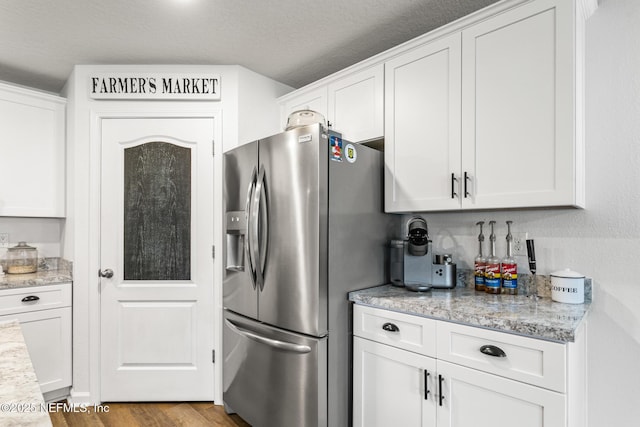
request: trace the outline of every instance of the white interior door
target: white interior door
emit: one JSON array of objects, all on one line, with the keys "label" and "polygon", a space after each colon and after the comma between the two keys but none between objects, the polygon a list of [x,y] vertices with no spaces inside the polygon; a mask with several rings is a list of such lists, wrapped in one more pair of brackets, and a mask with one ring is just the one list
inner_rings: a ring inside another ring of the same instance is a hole
[{"label": "white interior door", "polygon": [[213,310],[213,169],[212,144],[214,128],[214,118],[115,118],[102,120],[101,225],[101,401],[155,401],[214,400],[214,385],[212,356],[214,327]]}]

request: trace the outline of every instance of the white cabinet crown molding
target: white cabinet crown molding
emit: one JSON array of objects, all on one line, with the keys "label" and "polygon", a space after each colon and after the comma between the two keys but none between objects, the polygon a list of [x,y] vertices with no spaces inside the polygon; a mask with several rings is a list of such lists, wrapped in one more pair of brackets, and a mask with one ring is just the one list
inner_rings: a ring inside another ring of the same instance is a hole
[{"label": "white cabinet crown molding", "polygon": [[66,104],[67,100],[63,97],[56,94],[22,86],[11,83],[8,83],[0,81],[0,90],[6,93],[10,93],[17,94],[23,96],[27,96],[40,99],[44,99],[49,101],[56,102],[62,104]]}]

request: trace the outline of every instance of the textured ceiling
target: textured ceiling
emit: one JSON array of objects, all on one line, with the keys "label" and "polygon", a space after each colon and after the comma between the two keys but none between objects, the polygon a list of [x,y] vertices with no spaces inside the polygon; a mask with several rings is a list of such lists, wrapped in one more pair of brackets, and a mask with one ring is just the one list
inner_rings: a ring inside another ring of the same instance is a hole
[{"label": "textured ceiling", "polygon": [[238,64],[293,87],[300,87],[497,1],[494,0],[174,0],[0,0],[0,79],[58,93],[75,64],[188,64],[219,65]]}]

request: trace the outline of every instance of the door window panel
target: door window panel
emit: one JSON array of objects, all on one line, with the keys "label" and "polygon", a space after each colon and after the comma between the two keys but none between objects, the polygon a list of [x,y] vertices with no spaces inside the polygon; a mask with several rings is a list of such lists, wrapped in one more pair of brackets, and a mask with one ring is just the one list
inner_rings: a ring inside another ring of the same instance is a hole
[{"label": "door window panel", "polygon": [[190,280],[191,272],[191,149],[164,142],[150,142],[138,146],[126,148],[124,154],[124,280]]}]

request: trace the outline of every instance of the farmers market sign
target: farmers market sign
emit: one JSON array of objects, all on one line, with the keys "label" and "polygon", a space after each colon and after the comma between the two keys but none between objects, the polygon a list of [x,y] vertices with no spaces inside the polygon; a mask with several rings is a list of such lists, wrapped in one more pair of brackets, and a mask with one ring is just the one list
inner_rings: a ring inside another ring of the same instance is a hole
[{"label": "farmers market sign", "polygon": [[93,75],[89,77],[89,94],[91,99],[116,99],[121,100],[130,99],[159,100],[220,100],[220,76],[209,74],[166,74],[146,73],[142,74],[126,73]]}]

